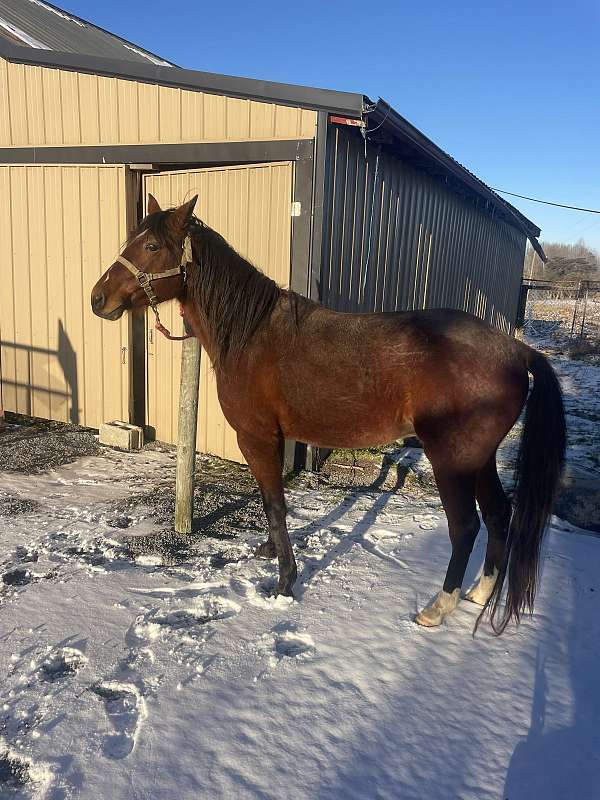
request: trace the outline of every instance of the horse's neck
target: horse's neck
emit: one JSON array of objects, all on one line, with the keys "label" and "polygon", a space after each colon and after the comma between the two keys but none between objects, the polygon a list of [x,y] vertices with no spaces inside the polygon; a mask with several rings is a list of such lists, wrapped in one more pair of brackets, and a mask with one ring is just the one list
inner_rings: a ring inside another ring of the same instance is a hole
[{"label": "horse's neck", "polygon": [[214,362],[216,352],[206,320],[200,309],[199,310],[192,299],[188,298],[182,303],[183,315],[193,334],[199,340],[202,347],[210,358],[211,362]]},{"label": "horse's neck", "polygon": [[[236,363],[258,329],[268,317],[277,304],[281,291],[274,282],[233,250],[207,254],[207,261],[202,265],[203,253],[202,242],[197,242],[194,255],[198,260],[198,271],[187,274],[189,279],[187,313],[195,334],[201,341],[216,368],[221,372],[230,355],[234,358],[231,363]],[[228,246],[219,238],[214,244],[220,249]]]}]

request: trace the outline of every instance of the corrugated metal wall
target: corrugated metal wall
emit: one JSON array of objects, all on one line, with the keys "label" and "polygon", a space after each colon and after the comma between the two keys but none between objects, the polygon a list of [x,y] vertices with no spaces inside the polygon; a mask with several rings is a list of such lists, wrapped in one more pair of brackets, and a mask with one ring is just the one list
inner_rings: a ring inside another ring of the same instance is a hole
[{"label": "corrugated metal wall", "polygon": [[377,166],[377,151],[369,145],[366,158],[364,142],[357,130],[332,124],[329,129],[327,147],[327,174],[322,266],[319,293],[323,304],[338,310],[381,311],[446,307],[466,310],[510,333],[515,322],[525,247],[525,235],[484,208],[478,208],[436,179],[385,153],[381,154]]},{"label": "corrugated metal wall", "polygon": [[128,144],[314,138],[317,112],[309,110],[216,95],[79,72],[12,63],[0,59],[0,146]]},{"label": "corrugated metal wall", "polygon": [[[168,172],[145,176],[144,197],[152,193],[163,207],[178,205],[194,194],[199,194],[195,213],[225,237],[233,247],[281,285],[288,286],[290,277],[292,163],[287,162],[260,165]],[[153,331],[154,320],[151,316],[147,334],[147,424],[155,429],[157,439],[170,443],[177,442],[177,426],[181,347]],[[208,358],[203,353],[201,371],[197,450],[240,462],[244,460],[238,447],[235,433],[225,420],[218,401],[214,373]],[[177,302],[161,304],[161,320],[172,332],[180,331],[182,326]]]},{"label": "corrugated metal wall", "polygon": [[0,195],[3,199],[0,221],[0,369],[2,400],[5,410],[96,427],[104,421],[115,418],[128,419],[129,389],[128,322],[127,315],[118,324],[103,322],[92,314],[89,298],[91,287],[119,251],[127,231],[126,186],[126,168],[111,166],[78,166],[0,165]]}]

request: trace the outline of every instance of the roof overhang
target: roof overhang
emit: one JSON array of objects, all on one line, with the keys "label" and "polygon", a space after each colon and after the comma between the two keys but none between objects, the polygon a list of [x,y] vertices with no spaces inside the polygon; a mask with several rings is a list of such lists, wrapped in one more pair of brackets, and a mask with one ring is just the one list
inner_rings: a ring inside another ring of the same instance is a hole
[{"label": "roof overhang", "polygon": [[80,71],[180,88],[260,101],[357,116],[361,116],[363,109],[363,95],[359,94],[217,74],[139,62],[113,59],[18,46],[0,38],[0,57],[13,62]]}]

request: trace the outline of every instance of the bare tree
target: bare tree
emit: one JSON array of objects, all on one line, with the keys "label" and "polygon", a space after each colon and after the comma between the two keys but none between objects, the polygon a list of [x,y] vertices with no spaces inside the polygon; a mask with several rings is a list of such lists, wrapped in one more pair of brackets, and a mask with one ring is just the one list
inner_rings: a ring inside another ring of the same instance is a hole
[{"label": "bare tree", "polygon": [[542,246],[548,258],[547,264],[543,263],[528,244],[524,264],[524,277],[546,280],[553,283],[566,284],[572,284],[581,281],[600,281],[600,253],[587,245],[584,240],[580,239],[574,244],[568,244],[557,242],[541,242]]}]

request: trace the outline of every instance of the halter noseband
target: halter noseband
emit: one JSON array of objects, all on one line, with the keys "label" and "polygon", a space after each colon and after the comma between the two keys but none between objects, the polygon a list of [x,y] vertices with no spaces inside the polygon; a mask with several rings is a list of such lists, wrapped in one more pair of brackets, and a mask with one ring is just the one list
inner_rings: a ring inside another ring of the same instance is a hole
[{"label": "halter noseband", "polygon": [[193,261],[192,249],[190,236],[188,232],[184,240],[180,265],[178,267],[158,273],[147,273],[140,270],[131,262],[122,255],[117,256],[116,260],[129,270],[138,281],[146,294],[149,300],[150,307],[155,315],[156,321],[155,327],[169,339],[174,340],[181,340],[190,338],[190,335],[178,336],[173,336],[166,327],[162,325],[157,307],[159,302],[152,287],[152,281],[159,279],[177,276],[182,276],[185,286],[187,265]]}]

